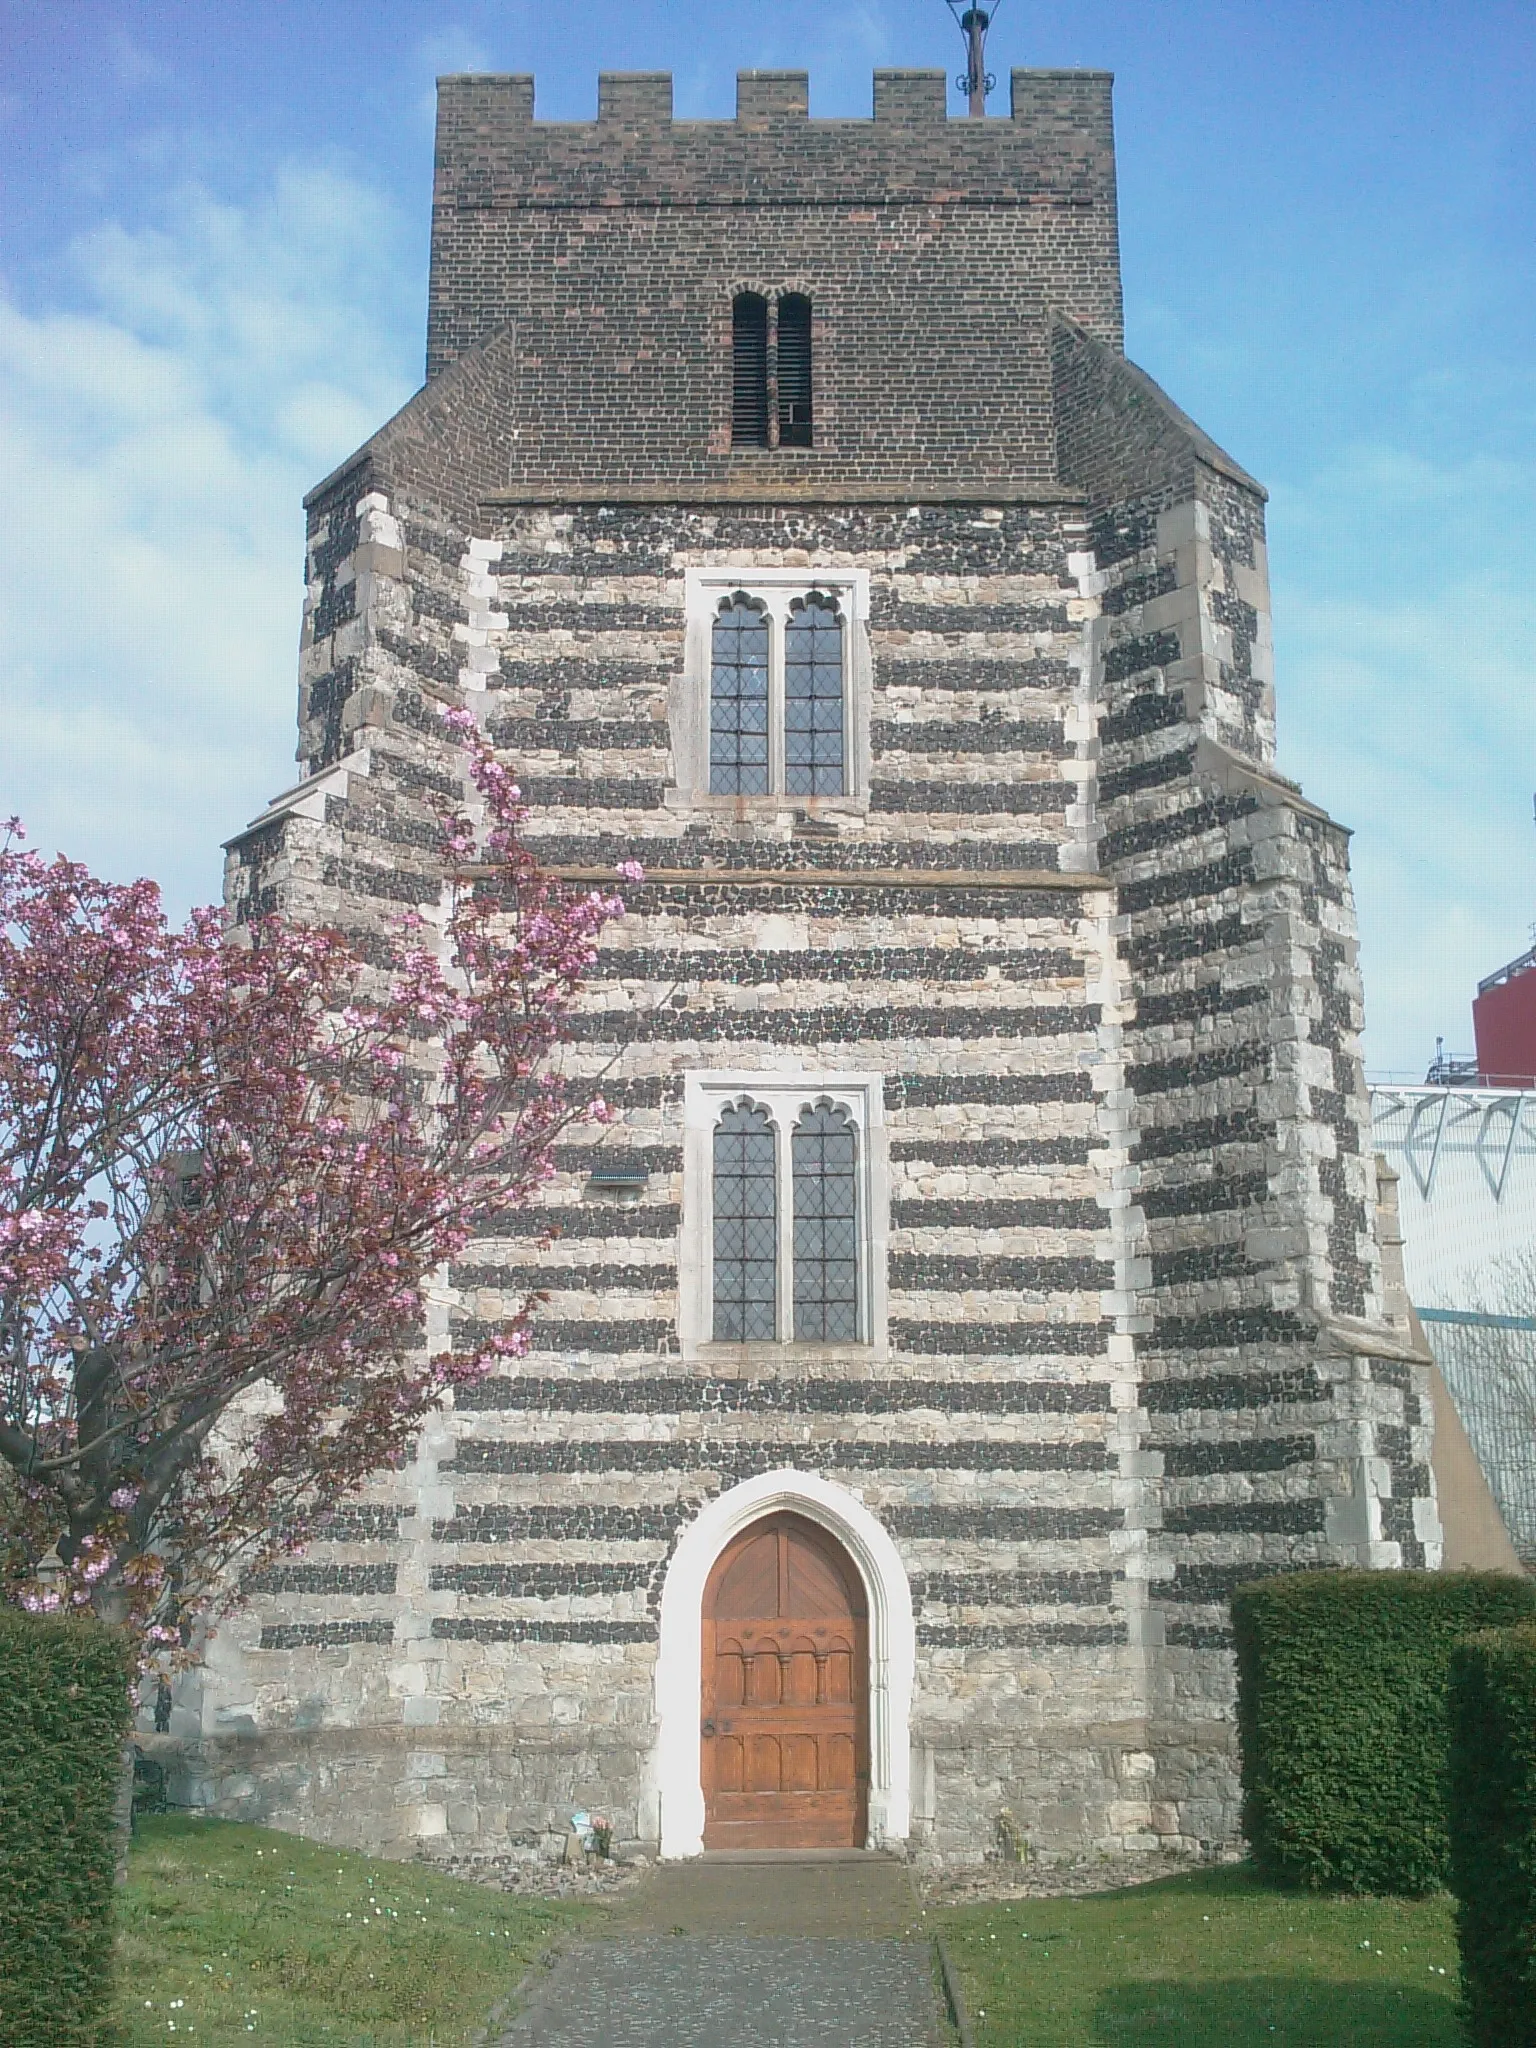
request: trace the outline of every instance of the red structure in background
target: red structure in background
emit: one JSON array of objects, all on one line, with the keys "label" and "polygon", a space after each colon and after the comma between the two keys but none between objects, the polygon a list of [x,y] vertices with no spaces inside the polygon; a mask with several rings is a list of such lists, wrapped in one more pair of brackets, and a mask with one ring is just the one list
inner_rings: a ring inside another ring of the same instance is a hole
[{"label": "red structure in background", "polygon": [[1536,1087],[1536,947],[1481,982],[1472,1008],[1479,1080],[1483,1085],[1522,1088]]}]

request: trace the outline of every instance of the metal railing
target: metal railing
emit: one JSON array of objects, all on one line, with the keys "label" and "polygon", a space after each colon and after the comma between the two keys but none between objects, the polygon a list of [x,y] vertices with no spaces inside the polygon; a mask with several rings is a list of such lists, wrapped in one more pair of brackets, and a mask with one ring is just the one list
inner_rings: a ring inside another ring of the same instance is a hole
[{"label": "metal railing", "polygon": [[1536,1316],[1442,1309],[1420,1309],[1419,1314],[1452,1399],[1517,1552],[1526,1563],[1536,1565]]}]

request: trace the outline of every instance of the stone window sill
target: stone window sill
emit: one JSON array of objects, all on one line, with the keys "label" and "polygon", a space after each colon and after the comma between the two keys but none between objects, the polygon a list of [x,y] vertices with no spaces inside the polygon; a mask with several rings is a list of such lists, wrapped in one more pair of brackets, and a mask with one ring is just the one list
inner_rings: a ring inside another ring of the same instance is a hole
[{"label": "stone window sill", "polygon": [[828,1366],[869,1367],[881,1361],[884,1348],[871,1343],[846,1344],[803,1342],[784,1343],[763,1341],[734,1343],[711,1340],[698,1344],[695,1357],[726,1377],[760,1378],[768,1367],[783,1375],[792,1375],[797,1369],[820,1376]]},{"label": "stone window sill", "polygon": [[786,794],[736,795],[702,791],[689,791],[674,787],[662,793],[665,809],[688,815],[703,814],[764,821],[782,820],[788,829],[799,819],[839,819],[858,823],[866,818],[870,807],[867,794],[842,794],[835,796],[798,796]]}]

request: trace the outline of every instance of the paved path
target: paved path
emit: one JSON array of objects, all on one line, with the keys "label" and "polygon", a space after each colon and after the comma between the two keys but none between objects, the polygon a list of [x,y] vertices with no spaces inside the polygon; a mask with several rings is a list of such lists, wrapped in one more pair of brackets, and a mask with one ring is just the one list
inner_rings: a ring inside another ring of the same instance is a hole
[{"label": "paved path", "polygon": [[932,1971],[932,1952],[907,1870],[889,1858],[713,1858],[654,1870],[615,1912],[605,1934],[572,1950],[535,1989],[499,2048],[724,2048],[738,2040],[762,2048],[932,2048],[944,2040]]}]

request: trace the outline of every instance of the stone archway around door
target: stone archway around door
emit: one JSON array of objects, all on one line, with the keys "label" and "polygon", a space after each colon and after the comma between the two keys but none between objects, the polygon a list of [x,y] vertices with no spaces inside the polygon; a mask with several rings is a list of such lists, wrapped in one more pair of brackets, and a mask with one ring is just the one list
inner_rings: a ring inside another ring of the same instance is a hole
[{"label": "stone archway around door", "polygon": [[723,1550],[706,1585],[701,1622],[701,1782],[705,1796],[705,1848],[783,1849],[863,1847],[867,1838],[869,1683],[867,1603],[857,1567],[834,1536],[802,1516],[780,1512],[750,1525]]},{"label": "stone archway around door", "polygon": [[670,1561],[661,1592],[656,1689],[658,1729],[650,1796],[663,1858],[698,1856],[704,1846],[705,1798],[701,1771],[702,1629],[706,1589],[722,1553],[750,1526],[777,1512],[801,1517],[830,1536],[851,1561],[862,1585],[868,1626],[868,1794],[866,1842],[871,1846],[906,1841],[910,1824],[910,1718],[915,1669],[915,1634],[909,1585],[899,1554],[883,1525],[849,1489],[813,1474],[784,1469],[747,1479],[710,1502],[683,1532]]}]

